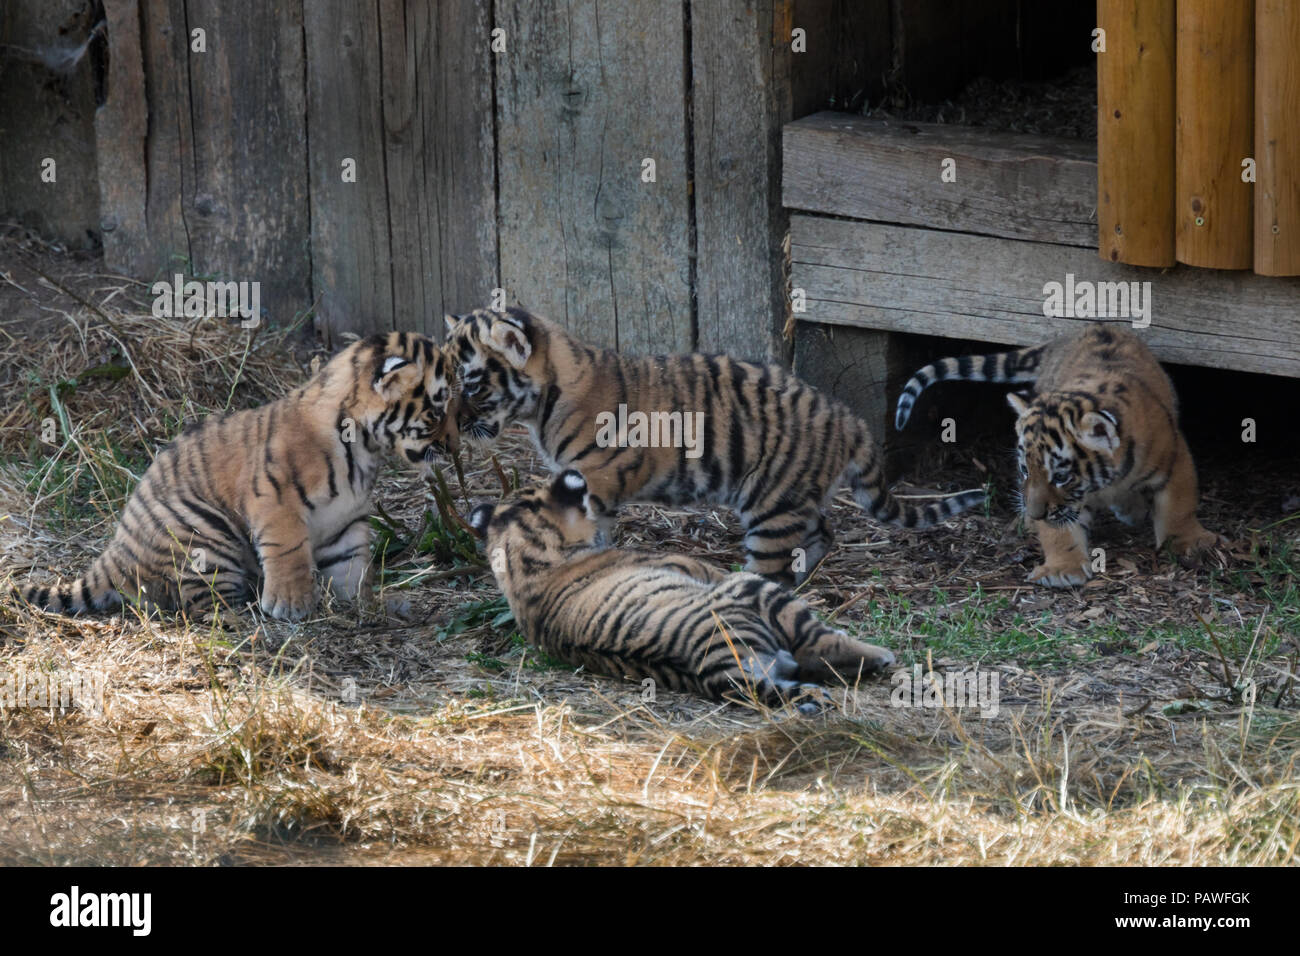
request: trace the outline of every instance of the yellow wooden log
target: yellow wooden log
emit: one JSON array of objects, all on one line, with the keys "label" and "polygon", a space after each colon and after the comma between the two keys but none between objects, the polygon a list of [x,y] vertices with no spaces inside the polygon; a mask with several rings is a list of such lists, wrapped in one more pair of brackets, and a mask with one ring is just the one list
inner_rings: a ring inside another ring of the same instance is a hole
[{"label": "yellow wooden log", "polygon": [[1176,254],[1180,262],[1209,268],[1246,269],[1252,266],[1254,184],[1243,180],[1244,164],[1254,154],[1254,0],[1177,0]]},{"label": "yellow wooden log", "polygon": [[1295,0],[1256,0],[1255,115],[1255,153],[1257,176],[1255,190],[1254,234],[1255,272],[1265,275],[1300,275],[1300,3]]},{"label": "yellow wooden log", "polygon": [[1175,33],[1175,0],[1097,0],[1097,24],[1105,33],[1105,51],[1098,51],[1098,195],[1099,255],[1106,260],[1146,266],[1169,266],[1175,263],[1174,219]]}]

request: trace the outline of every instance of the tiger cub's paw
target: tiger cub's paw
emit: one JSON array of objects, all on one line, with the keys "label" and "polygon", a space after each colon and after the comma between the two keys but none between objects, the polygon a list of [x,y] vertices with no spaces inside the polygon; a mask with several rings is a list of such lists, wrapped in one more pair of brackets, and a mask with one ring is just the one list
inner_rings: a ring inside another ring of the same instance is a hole
[{"label": "tiger cub's paw", "polygon": [[313,580],[309,577],[304,581],[281,585],[274,587],[268,583],[264,589],[260,605],[263,612],[274,619],[286,621],[296,621],[305,618],[316,607],[316,596]]},{"label": "tiger cub's paw", "polygon": [[1215,550],[1219,548],[1227,549],[1229,543],[1226,538],[1197,525],[1192,531],[1169,536],[1165,543],[1177,557],[1180,565],[1191,568],[1199,567],[1206,558],[1210,559],[1212,563],[1220,567],[1226,567],[1228,562],[1226,554]]},{"label": "tiger cub's paw", "polygon": [[1063,563],[1039,564],[1028,576],[1028,581],[1049,587],[1062,588],[1084,585],[1092,575],[1090,566],[1086,563],[1063,562]]},{"label": "tiger cub's paw", "polygon": [[1202,527],[1198,526],[1188,532],[1172,535],[1167,539],[1167,543],[1174,553],[1182,557],[1192,557],[1206,550],[1219,546],[1227,545],[1226,539],[1221,536]]}]

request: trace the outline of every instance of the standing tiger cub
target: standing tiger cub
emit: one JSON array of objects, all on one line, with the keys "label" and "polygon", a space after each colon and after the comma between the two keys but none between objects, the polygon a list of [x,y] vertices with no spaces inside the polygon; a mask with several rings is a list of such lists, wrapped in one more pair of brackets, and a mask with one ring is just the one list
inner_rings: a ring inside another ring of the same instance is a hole
[{"label": "standing tiger cub", "polygon": [[829,550],[833,537],[823,512],[842,481],[848,482],[858,503],[878,520],[910,528],[934,525],[984,500],[982,491],[967,491],[923,506],[901,505],[887,490],[878,450],[866,424],[844,406],[774,365],[752,364],[721,355],[689,354],[633,358],[579,343],[556,324],[513,307],[503,312],[480,309],[464,317],[448,316],[448,349],[462,383],[460,430],[473,439],[492,440],[511,422],[525,423],[552,470],[579,468],[589,485],[592,506],[604,523],[621,502],[646,501],[674,504],[715,503],[733,507],[745,527],[746,569],[786,582],[803,580]]},{"label": "standing tiger cub", "polygon": [[932,383],[951,379],[1036,384],[1030,401],[1013,392],[1006,397],[1017,414],[1018,456],[1024,514],[1033,520],[1044,551],[1044,561],[1031,572],[1028,580],[1056,588],[1083,584],[1092,574],[1088,538],[1094,511],[1106,506],[1125,523],[1136,524],[1152,516],[1157,548],[1167,542],[1178,555],[1190,555],[1216,544],[1220,538],[1199,524],[1197,476],[1191,455],[1179,428],[1177,400],[1171,382],[1147,347],[1129,330],[1117,325],[1092,325],[1079,334],[1036,347],[998,354],[943,359],[919,370],[905,386],[897,404],[896,428],[904,428],[917,396]]},{"label": "standing tiger cub", "polygon": [[651,678],[666,687],[717,699],[734,692],[770,703],[798,700],[801,711],[814,712],[824,700],[824,692],[812,682],[855,678],[887,668],[895,661],[891,651],[863,643],[825,624],[792,592],[756,574],[725,572],[688,556],[604,547],[591,511],[587,483],[579,472],[567,469],[549,484],[527,489],[497,505],[481,504],[470,513],[470,524],[484,541],[496,577],[525,639],[552,655],[600,674],[636,679]]},{"label": "standing tiger cub", "polygon": [[232,605],[250,598],[252,585],[261,582],[261,609],[274,618],[292,620],[306,616],[316,605],[315,571],[320,573],[342,599],[357,600],[368,585],[370,495],[385,453],[426,468],[438,446],[455,442],[453,385],[446,358],[430,338],[395,331],[354,342],[329,361],[308,383],[268,405],[212,418],[187,430],[157,455],[129,499],[112,541],[80,579],[55,587],[28,585],[22,595],[30,603],[58,612],[104,611],[132,599],[157,607],[204,609],[219,600]]}]

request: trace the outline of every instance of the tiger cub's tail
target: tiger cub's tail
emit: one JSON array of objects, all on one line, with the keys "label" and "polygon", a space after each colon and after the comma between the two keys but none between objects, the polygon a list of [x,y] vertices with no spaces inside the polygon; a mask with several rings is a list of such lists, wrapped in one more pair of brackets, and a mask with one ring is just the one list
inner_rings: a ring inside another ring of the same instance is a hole
[{"label": "tiger cub's tail", "polygon": [[1036,381],[1045,346],[1039,346],[1014,351],[977,356],[962,356],[941,359],[918,370],[904,386],[897,403],[895,425],[898,431],[905,427],[917,398],[925,389],[936,382],[951,380],[960,380],[1002,383],[1020,383]]},{"label": "tiger cub's tail", "polygon": [[20,588],[14,588],[14,595],[34,606],[52,612],[66,614],[77,614],[106,611],[116,607],[122,603],[122,596],[112,582],[111,571],[116,565],[114,551],[116,545],[110,544],[109,548],[96,559],[82,576],[70,581],[51,586],[30,584]]},{"label": "tiger cub's tail", "polygon": [[864,434],[846,476],[857,503],[871,513],[878,521],[907,528],[925,528],[941,522],[983,502],[986,496],[983,490],[968,490],[943,497],[922,505],[900,503],[888,490],[881,465],[881,455],[874,441]]}]

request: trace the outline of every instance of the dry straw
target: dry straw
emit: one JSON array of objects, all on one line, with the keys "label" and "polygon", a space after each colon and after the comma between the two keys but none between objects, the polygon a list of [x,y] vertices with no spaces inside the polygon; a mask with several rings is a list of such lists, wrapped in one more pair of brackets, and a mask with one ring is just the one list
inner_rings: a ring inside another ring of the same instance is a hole
[{"label": "dry straw", "polygon": [[[1111,864],[1278,863],[1293,860],[1300,837],[1294,712],[1228,701],[1205,710],[1166,714],[1162,701],[1223,693],[1202,659],[1150,651],[1046,672],[1001,662],[1001,712],[987,721],[971,710],[894,708],[886,681],[834,689],[837,711],[817,719],[665,693],[643,702],[640,687],[551,666],[470,609],[494,607],[495,587],[480,567],[436,567],[416,555],[403,570],[417,573],[411,620],[366,620],[331,606],[303,625],[264,624],[251,615],[217,620],[54,617],[7,602],[0,606],[0,673],[96,674],[105,685],[104,713],[10,708],[0,715],[0,863],[430,862],[548,864]],[[190,414],[255,404],[301,381],[305,364],[281,334],[153,318],[132,282],[59,263],[37,258],[48,282],[17,264],[3,268],[3,296],[39,307],[18,326],[0,321],[4,354],[1,505],[7,570],[20,576],[35,566],[73,573],[102,545],[123,492],[105,447],[143,459]],[[821,611],[861,629],[868,606],[882,596],[915,593],[918,615],[900,617],[896,634],[866,635],[907,654],[924,646],[922,581],[992,588],[1013,585],[995,536],[987,559],[952,558],[942,537],[883,531],[840,504],[842,544],[804,594]],[[624,541],[736,560],[734,524],[725,514],[638,508],[620,524]],[[412,533],[431,501],[410,475],[389,474],[379,492],[393,523]],[[90,505],[70,512],[71,530],[52,528],[59,484],[76,472],[101,476]],[[31,441],[52,408],[49,384],[76,379],[60,401],[71,429],[55,451]],[[503,475],[488,462],[470,461],[465,498],[498,495]],[[520,436],[510,436],[500,457],[526,480],[543,472]],[[1064,602],[1049,607],[1066,624],[1081,608]],[[63,457],[63,471],[39,481],[52,453]],[[86,376],[108,364],[129,372]],[[1151,585],[1146,602],[1166,599]]]}]

